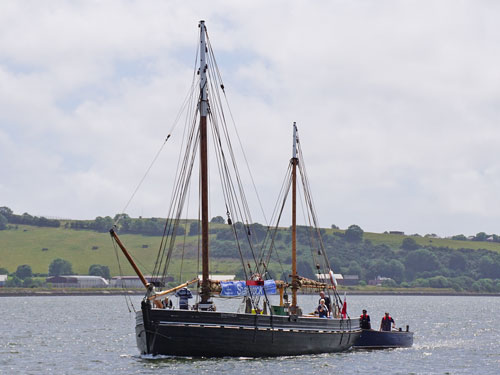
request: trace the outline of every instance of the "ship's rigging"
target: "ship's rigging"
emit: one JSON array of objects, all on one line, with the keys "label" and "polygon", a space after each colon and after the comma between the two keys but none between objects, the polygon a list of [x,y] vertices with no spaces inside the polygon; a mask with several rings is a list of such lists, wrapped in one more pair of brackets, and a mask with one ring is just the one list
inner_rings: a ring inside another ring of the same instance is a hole
[{"label": "ship's rigging", "polygon": [[[212,152],[217,168],[225,213],[234,238],[234,245],[238,252],[245,280],[272,278],[269,265],[273,260],[278,262],[285,279],[282,288],[290,287],[292,294],[292,308],[297,307],[296,294],[298,289],[305,284],[297,273],[295,222],[291,226],[293,254],[291,275],[287,275],[286,268],[275,245],[280,223],[285,209],[290,190],[295,191],[292,202],[295,221],[297,189],[302,192],[304,204],[302,208],[304,219],[309,236],[309,246],[315,271],[319,276],[332,273],[321,235],[306,171],[304,159],[295,124],[294,129],[294,151],[271,220],[272,226],[268,225],[264,239],[257,239],[253,232],[252,219],[242,177],[238,168],[236,153],[231,141],[229,124],[234,124],[222,79],[205,26],[200,24],[200,43],[197,50],[195,62],[191,87],[173,126],[184,118],[182,145],[177,164],[173,188],[162,238],[151,275],[156,286],[166,284],[161,282],[170,275],[173,257],[180,258],[179,280],[193,277],[183,270],[187,240],[179,241],[179,227],[186,222],[190,196],[196,160],[200,159],[200,177],[198,181],[200,201],[198,208],[198,221],[201,225],[198,241],[198,263],[196,277],[201,270],[202,278],[199,288],[202,306],[210,307],[213,287],[209,279],[209,257],[208,184],[208,127],[211,131]],[[249,287],[249,293],[254,309],[258,308],[260,296],[252,296]],[[340,308],[341,301],[334,287],[330,287],[335,297],[336,306]],[[325,288],[324,283],[309,283],[310,288]],[[296,182],[299,174],[302,188],[297,188]],[[255,190],[261,209],[262,205],[256,189]],[[170,139],[171,131],[162,146]],[[251,184],[256,187],[250,172]],[[269,301],[265,293],[264,298],[269,306]],[[239,141],[235,125],[234,130]],[[153,162],[159,157],[157,153]]]}]

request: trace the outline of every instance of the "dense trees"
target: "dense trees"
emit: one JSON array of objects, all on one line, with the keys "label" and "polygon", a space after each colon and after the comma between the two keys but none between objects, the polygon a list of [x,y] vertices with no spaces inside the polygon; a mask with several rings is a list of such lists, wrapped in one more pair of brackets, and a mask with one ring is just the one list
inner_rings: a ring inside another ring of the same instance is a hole
[{"label": "dense trees", "polygon": [[489,237],[488,236],[485,232],[480,232],[478,233],[477,233],[474,239],[474,241],[487,241],[485,240]]},{"label": "dense trees", "polygon": [[[166,220],[159,218],[131,218],[126,214],[118,214],[113,218],[108,216],[104,217],[98,217],[94,220],[82,221],[74,221],[69,224],[70,229],[85,230],[94,230],[100,232],[107,232],[117,223],[118,230],[122,233],[135,234],[139,234],[151,236],[160,236],[165,233],[170,234],[175,230],[171,225],[166,228]],[[181,223],[176,229],[176,235],[185,235],[185,228]]]},{"label": "dense trees", "polygon": [[189,236],[194,236],[199,234],[200,232],[201,234],[200,225],[199,221],[195,221],[191,223],[189,229]]},{"label": "dense trees", "polygon": [[453,270],[459,271],[463,271],[466,269],[467,263],[466,258],[462,253],[458,252],[454,252],[450,255],[449,260],[448,267]]},{"label": "dense trees", "polygon": [[7,228],[8,221],[7,220],[4,215],[3,216],[0,212],[0,230],[3,230]]},{"label": "dense trees", "polygon": [[[26,213],[19,215],[14,214],[10,208],[3,206],[5,207],[0,207],[0,215],[6,219],[8,223],[15,224],[20,224],[37,226],[44,227],[60,227],[60,220],[49,219],[42,217],[31,216],[30,214]],[[0,218],[0,222],[2,221]]]},{"label": "dense trees", "polygon": [[494,261],[492,257],[488,255],[485,255],[480,258],[478,270],[481,278],[500,278],[500,264],[499,264],[495,261]]},{"label": "dense trees", "polygon": [[410,253],[406,256],[405,263],[406,268],[415,272],[434,271],[440,267],[439,261],[436,255],[428,250],[424,249],[420,249]]},{"label": "dense trees", "polygon": [[311,279],[315,279],[315,273],[312,268],[309,262],[307,262],[303,260],[299,260],[297,263],[297,272],[300,276],[305,277]]},{"label": "dense trees", "polygon": [[362,241],[363,237],[363,230],[357,225],[353,225],[349,226],[345,233],[345,239],[350,242],[358,242]]},{"label": "dense trees", "polygon": [[225,219],[221,216],[215,216],[217,217],[213,217],[210,222],[213,223],[223,224],[225,223]]},{"label": "dense trees", "polygon": [[109,267],[104,265],[94,264],[89,267],[89,269],[88,274],[94,276],[98,276],[102,277],[106,279],[110,279],[111,277]]},{"label": "dense trees", "polygon": [[23,280],[29,277],[32,277],[33,275],[32,270],[30,266],[26,264],[18,266],[15,274],[18,278]]},{"label": "dense trees", "polygon": [[49,275],[51,276],[70,275],[73,273],[72,268],[72,266],[70,262],[60,258],[58,258],[53,260],[49,266]]},{"label": "dense trees", "polygon": [[417,242],[412,238],[410,237],[408,237],[404,239],[402,243],[401,248],[407,250],[415,250],[419,248],[419,246]]},{"label": "dense trees", "polygon": [[3,207],[0,207],[0,214],[1,214],[7,217],[8,216],[13,215],[13,211],[9,208],[5,206],[1,206]]}]

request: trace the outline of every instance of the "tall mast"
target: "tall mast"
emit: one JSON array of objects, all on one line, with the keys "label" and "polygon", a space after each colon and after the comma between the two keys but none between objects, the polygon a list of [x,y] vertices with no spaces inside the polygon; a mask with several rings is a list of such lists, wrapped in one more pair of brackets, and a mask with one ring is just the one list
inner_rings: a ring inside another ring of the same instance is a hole
[{"label": "tall mast", "polygon": [[206,44],[206,28],[203,20],[199,23],[200,29],[200,66],[199,70],[200,78],[200,149],[201,197],[202,242],[202,276],[201,299],[201,304],[207,304],[210,298],[209,271],[209,239],[208,216],[208,173],[207,118],[208,112],[207,89],[207,72],[206,53],[207,49]]},{"label": "tall mast", "polygon": [[297,129],[295,121],[293,124],[293,156],[291,160],[292,166],[292,307],[292,311],[296,313],[297,301],[297,291],[298,287],[297,270],[296,247],[296,183],[298,158],[297,157],[297,135],[296,133]]}]

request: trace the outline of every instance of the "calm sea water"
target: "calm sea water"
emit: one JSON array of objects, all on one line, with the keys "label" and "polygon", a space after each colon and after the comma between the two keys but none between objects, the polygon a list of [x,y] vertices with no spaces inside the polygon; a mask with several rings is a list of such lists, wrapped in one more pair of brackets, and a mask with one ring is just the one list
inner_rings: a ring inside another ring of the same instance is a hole
[{"label": "calm sea water", "polygon": [[[143,358],[139,356],[135,344],[133,313],[129,313],[125,296],[100,296],[78,297],[0,297],[0,374],[191,374],[274,374],[278,373],[331,374],[500,374],[500,334],[498,314],[500,310],[500,297],[400,296],[347,296],[348,310],[351,316],[359,316],[362,308],[368,309],[373,321],[377,326],[385,310],[389,311],[399,327],[408,324],[415,333],[413,348],[376,351],[352,351],[344,353],[262,359],[207,359]],[[317,296],[301,296],[301,304],[306,311],[314,309]],[[236,301],[218,300],[218,310],[229,310],[236,307]],[[132,296],[134,308],[139,309],[141,296]]]}]

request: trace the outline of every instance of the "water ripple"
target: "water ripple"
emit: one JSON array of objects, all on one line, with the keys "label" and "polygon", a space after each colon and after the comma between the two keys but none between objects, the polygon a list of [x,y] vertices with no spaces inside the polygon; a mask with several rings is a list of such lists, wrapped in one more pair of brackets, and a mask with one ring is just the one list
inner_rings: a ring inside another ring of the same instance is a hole
[{"label": "water ripple", "polygon": [[[500,350],[498,344],[499,330],[494,316],[500,308],[500,298],[475,297],[351,296],[348,302],[351,316],[355,316],[364,308],[368,308],[375,328],[384,311],[389,310],[399,326],[409,325],[415,332],[413,348],[377,351],[351,351],[344,353],[257,359],[245,358],[232,358],[212,359],[140,356],[135,346],[134,315],[127,312],[127,308],[121,296],[68,297],[34,297],[20,298],[2,297],[0,303],[0,374],[44,374],[48,373],[77,375],[94,374],[222,374],[254,375],[258,373],[285,374],[295,373],[388,374],[498,374],[500,365]],[[304,309],[311,309],[317,301],[316,296],[305,296],[302,300]],[[230,309],[234,308],[235,301],[225,300],[218,307]],[[474,306],[475,310],[471,315],[470,306]],[[137,307],[140,297],[135,297]]]}]

